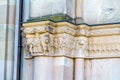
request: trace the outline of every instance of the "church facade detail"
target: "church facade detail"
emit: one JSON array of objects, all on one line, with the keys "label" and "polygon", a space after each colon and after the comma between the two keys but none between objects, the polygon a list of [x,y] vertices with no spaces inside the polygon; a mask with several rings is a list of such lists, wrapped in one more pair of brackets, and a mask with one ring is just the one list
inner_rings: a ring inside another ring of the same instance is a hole
[{"label": "church facade detail", "polygon": [[120,78],[115,79],[116,75],[112,75],[112,72],[113,72],[117,74],[116,70],[112,71],[112,65],[115,65],[117,69],[120,65],[116,62],[120,61],[120,25],[118,24],[107,25],[93,26],[92,27],[85,24],[77,25],[72,24],[67,22],[57,22],[57,23],[49,21],[44,21],[40,22],[24,23],[22,30],[23,42],[25,54],[26,64],[26,80],[110,80],[108,79],[111,75],[114,77],[114,80],[119,80]]}]

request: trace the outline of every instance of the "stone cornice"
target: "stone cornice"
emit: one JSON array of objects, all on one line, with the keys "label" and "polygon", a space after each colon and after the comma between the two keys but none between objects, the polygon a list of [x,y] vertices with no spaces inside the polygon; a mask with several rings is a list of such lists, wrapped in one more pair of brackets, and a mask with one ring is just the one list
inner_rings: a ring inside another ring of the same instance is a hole
[{"label": "stone cornice", "polygon": [[82,58],[80,57],[88,58],[97,57],[95,58],[102,57],[112,57],[108,55],[110,54],[115,55],[120,53],[120,32],[120,25],[118,24],[114,25],[110,25],[96,26],[90,27],[87,25],[74,25],[70,23],[66,22],[60,22],[56,23],[48,21],[42,21],[44,22],[26,23],[24,24],[22,29],[23,31],[23,35],[24,39],[23,43],[25,44],[24,48],[25,48],[27,54],[34,56],[67,56],[73,58]]},{"label": "stone cornice", "polygon": [[105,36],[111,36],[116,35],[120,35],[120,24],[114,24],[110,25],[106,25],[98,26],[94,26],[89,28],[89,34],[90,32],[89,36],[92,37]]},{"label": "stone cornice", "polygon": [[53,22],[47,21],[43,21],[41,22],[37,22],[25,23],[24,22],[23,27],[28,28],[30,27],[41,26],[49,25]]},{"label": "stone cornice", "polygon": [[96,30],[105,29],[116,28],[120,28],[120,24],[110,24],[112,25],[107,25],[95,26],[90,27],[90,30]]}]

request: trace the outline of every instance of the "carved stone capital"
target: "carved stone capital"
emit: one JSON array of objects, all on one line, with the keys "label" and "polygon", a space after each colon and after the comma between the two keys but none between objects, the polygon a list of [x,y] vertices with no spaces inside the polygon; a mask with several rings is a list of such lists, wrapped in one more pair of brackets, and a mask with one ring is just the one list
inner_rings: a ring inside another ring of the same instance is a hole
[{"label": "carved stone capital", "polygon": [[83,36],[78,36],[80,37],[76,37],[75,40],[75,51],[74,56],[77,57],[85,57],[88,53],[88,38]]},{"label": "carved stone capital", "polygon": [[79,25],[78,27],[77,25],[76,35],[79,36],[89,36],[89,27],[86,25]]},{"label": "carved stone capital", "polygon": [[102,57],[107,55],[109,58],[109,54],[120,54],[120,25],[112,25],[96,26],[90,27],[86,25],[79,25],[77,26],[70,23],[64,22],[60,22],[56,23],[48,21],[42,21],[44,22],[26,23],[24,24],[23,31],[23,38],[24,36],[23,42],[26,55],[27,56],[67,56],[72,58],[81,57],[87,58],[92,57],[99,57],[99,55],[102,55]]},{"label": "carved stone capital", "polygon": [[55,55],[63,55],[72,57],[72,56],[74,49],[75,45],[74,42],[75,44],[74,37],[74,36],[64,33],[62,34],[56,34],[54,40],[55,51]]}]

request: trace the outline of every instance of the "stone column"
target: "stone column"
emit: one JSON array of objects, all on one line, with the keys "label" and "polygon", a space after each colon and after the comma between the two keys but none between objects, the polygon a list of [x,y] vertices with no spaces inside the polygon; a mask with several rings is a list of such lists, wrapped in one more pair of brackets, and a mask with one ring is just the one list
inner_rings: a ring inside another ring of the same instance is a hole
[{"label": "stone column", "polygon": [[84,80],[84,67],[85,63],[84,65],[84,59],[75,59],[75,80]]},{"label": "stone column", "polygon": [[25,80],[33,80],[33,56],[32,56],[28,46],[28,43],[29,45],[32,41],[32,39],[30,39],[26,37],[27,38],[23,38],[23,44],[24,42],[23,47],[25,49],[23,49],[25,52],[25,64],[26,62],[25,67]]},{"label": "stone column", "polygon": [[52,57],[34,57],[34,80],[54,80],[54,66],[53,68],[54,62],[54,58]]},{"label": "stone column", "polygon": [[75,32],[74,28],[75,26],[71,24],[67,23],[59,23],[58,25],[57,23],[56,34],[54,41],[55,39],[54,43],[55,47],[55,57],[54,61],[55,61],[54,65],[55,69],[54,67],[55,71],[55,79],[53,80],[73,80],[73,76],[74,72],[73,69],[74,71],[74,65],[72,56],[74,49],[75,45],[74,44],[74,38]]},{"label": "stone column", "polygon": [[54,67],[55,72],[55,76],[54,80],[73,80],[73,65],[74,67],[73,63],[73,59],[65,57],[55,57],[54,62],[55,60]]},{"label": "stone column", "polygon": [[91,60],[85,60],[85,77],[84,75],[85,79],[86,80],[92,80],[92,64]]},{"label": "stone column", "polygon": [[[54,66],[53,49],[53,37],[52,32],[53,34],[53,28],[51,27],[50,26],[51,23],[49,22],[45,22],[41,23],[43,22],[40,23],[26,24],[23,30],[24,32],[23,31],[24,41],[24,46],[26,53],[27,56],[31,56],[33,57],[32,59],[28,58],[26,60],[26,66],[28,71],[27,71],[26,75],[26,79],[29,80],[54,80]],[[27,27],[30,26],[32,27]],[[36,27],[37,26],[39,27]]]},{"label": "stone column", "polygon": [[33,80],[33,61],[32,57],[26,57],[26,77],[25,75],[26,79],[24,80]]},{"label": "stone column", "polygon": [[[33,41],[34,42],[33,44],[33,48],[31,52],[31,53],[34,57],[34,80],[54,80],[54,65],[53,67],[54,63],[54,59],[52,55],[53,55],[53,38],[51,34],[46,32],[47,33],[41,34],[36,32],[35,35],[35,37]],[[49,28],[45,26],[43,26],[46,28]]]},{"label": "stone column", "polygon": [[78,33],[76,35],[79,37],[76,37],[76,44],[75,53],[77,54],[74,54],[75,60],[75,72],[74,77],[75,75],[75,80],[84,80],[84,73],[85,75],[84,70],[85,63],[84,62],[84,58],[87,54],[88,40],[87,35],[88,37],[88,27],[85,25],[80,25],[82,26],[78,26]]}]

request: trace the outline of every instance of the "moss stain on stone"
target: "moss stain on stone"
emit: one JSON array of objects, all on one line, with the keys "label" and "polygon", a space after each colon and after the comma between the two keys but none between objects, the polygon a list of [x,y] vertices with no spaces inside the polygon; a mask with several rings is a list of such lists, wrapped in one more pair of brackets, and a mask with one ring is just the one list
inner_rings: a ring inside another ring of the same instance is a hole
[{"label": "moss stain on stone", "polygon": [[27,22],[32,22],[43,21],[47,20],[58,21],[62,21],[67,19],[65,14],[62,14],[58,13],[60,14],[49,15],[43,16],[40,18],[35,18],[27,20]]}]

